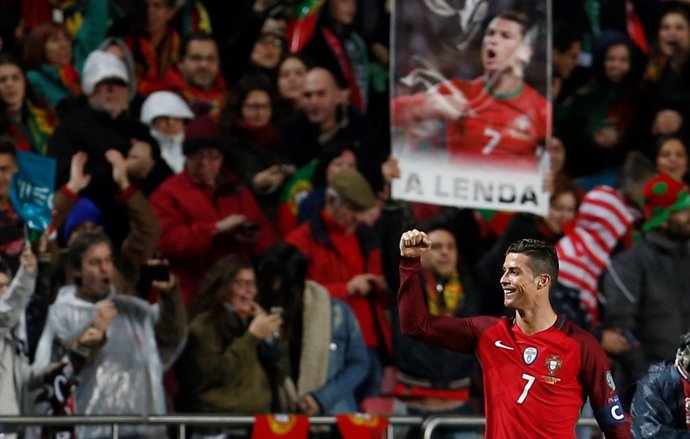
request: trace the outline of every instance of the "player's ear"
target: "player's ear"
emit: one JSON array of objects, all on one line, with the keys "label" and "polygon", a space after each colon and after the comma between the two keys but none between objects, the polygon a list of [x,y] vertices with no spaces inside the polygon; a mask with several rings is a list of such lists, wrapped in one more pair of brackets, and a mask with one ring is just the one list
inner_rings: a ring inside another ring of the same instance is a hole
[{"label": "player's ear", "polygon": [[551,278],[548,274],[542,274],[537,281],[537,285],[539,289],[546,287],[550,284]]}]

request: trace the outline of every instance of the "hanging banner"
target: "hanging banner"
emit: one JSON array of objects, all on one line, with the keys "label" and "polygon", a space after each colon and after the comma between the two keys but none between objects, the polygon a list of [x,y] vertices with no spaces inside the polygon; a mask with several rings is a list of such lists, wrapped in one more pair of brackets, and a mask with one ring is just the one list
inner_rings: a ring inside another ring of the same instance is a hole
[{"label": "hanging banner", "polygon": [[398,159],[402,177],[393,182],[393,197],[403,199],[443,205],[545,214],[548,208],[548,194],[543,191],[544,179],[549,166],[548,154],[543,151],[551,130],[551,109],[547,97],[549,93],[548,0],[397,0],[394,8],[393,75],[391,110],[393,153]]}]

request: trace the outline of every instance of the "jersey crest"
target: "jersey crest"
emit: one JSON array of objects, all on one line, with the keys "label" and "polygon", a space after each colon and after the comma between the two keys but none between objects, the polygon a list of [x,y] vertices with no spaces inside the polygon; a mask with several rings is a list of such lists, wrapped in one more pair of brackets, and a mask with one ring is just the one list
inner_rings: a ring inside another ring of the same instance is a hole
[{"label": "jersey crest", "polygon": [[561,378],[557,377],[556,374],[562,367],[562,360],[559,355],[551,354],[545,361],[544,365],[547,369],[547,375],[543,375],[542,378],[545,382],[551,384],[555,384],[561,380]]},{"label": "jersey crest", "polygon": [[523,360],[526,365],[530,365],[534,363],[538,355],[538,350],[534,347],[528,347],[524,349],[523,354]]},{"label": "jersey crest", "polygon": [[613,391],[617,390],[616,389],[615,383],[613,379],[612,375],[610,371],[607,371],[606,374],[606,381],[608,385],[611,389]]}]

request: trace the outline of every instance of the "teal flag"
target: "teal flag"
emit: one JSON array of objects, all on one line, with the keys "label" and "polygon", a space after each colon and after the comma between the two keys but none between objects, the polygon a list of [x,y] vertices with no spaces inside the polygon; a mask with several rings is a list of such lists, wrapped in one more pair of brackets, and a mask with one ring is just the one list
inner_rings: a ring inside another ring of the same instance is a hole
[{"label": "teal flag", "polygon": [[16,213],[26,224],[30,232],[43,233],[48,227],[52,219],[53,197],[55,189],[56,167],[55,159],[24,151],[17,151],[16,159],[17,163],[17,171],[12,178],[10,183],[9,194],[11,201]]}]

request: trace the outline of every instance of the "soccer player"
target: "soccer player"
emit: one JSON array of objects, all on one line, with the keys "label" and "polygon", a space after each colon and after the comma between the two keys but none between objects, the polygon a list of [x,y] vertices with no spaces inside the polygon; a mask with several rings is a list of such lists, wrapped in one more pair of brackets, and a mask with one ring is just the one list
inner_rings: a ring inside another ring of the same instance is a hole
[{"label": "soccer player", "polygon": [[546,99],[524,81],[523,71],[532,55],[532,50],[527,40],[528,20],[524,14],[513,11],[504,11],[491,21],[482,40],[481,59],[484,70],[484,75],[470,81],[455,79],[445,82],[426,92],[396,98],[392,105],[393,125],[407,128],[414,128],[424,121],[438,119],[445,120],[448,152],[451,160],[469,163],[480,162],[501,163],[509,163],[513,166],[534,167],[537,162],[537,149],[546,137],[550,107]]},{"label": "soccer player", "polygon": [[554,246],[537,240],[521,240],[508,247],[500,281],[504,294],[504,304],[517,312],[513,318],[481,316],[464,318],[431,316],[427,309],[419,279],[420,264],[419,257],[430,248],[431,242],[424,232],[413,230],[403,233],[400,242],[400,287],[398,295],[401,330],[403,334],[437,344],[452,351],[476,354],[482,366],[484,381],[486,424],[486,437],[493,439],[529,438],[534,439],[575,439],[574,429],[583,403],[589,397],[600,428],[608,439],[630,438],[630,427],[622,409],[608,365],[607,357],[594,337],[555,313],[549,302],[549,293],[558,276],[558,260]]}]

